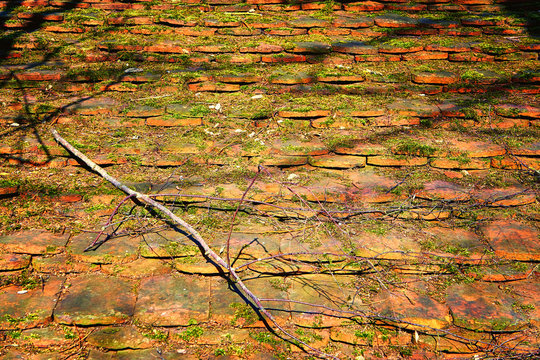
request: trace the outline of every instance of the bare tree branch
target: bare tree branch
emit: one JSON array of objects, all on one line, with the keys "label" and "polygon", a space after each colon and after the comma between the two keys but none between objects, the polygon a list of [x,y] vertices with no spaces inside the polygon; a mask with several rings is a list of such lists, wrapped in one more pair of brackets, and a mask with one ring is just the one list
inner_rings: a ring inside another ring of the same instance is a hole
[{"label": "bare tree branch", "polygon": [[75,148],[58,133],[55,129],[51,129],[51,132],[56,141],[93,171],[127,194],[129,196],[142,203],[158,210],[174,222],[182,227],[192,236],[194,241],[204,250],[204,255],[214,261],[215,265],[220,267],[227,272],[230,279],[251,300],[253,305],[272,322],[276,328],[296,343],[301,344],[312,351],[317,355],[324,358],[340,359],[332,355],[325,353],[311,346],[286,330],[280,325],[274,317],[262,304],[258,297],[246,286],[237,273],[235,268],[231,267],[229,263],[211,249],[199,232],[186,222],[175,214],[165,206],[146,195],[133,190],[128,187],[107,173],[106,171]]}]

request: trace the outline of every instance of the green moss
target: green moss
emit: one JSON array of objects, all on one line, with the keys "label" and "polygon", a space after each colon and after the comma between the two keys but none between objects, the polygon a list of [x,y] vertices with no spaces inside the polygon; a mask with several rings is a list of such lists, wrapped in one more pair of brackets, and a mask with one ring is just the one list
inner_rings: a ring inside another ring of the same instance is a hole
[{"label": "green moss", "polygon": [[365,229],[366,232],[382,236],[386,234],[390,228],[391,227],[387,224],[383,222],[373,222],[373,224],[371,224],[367,223]]},{"label": "green moss", "polygon": [[400,355],[404,357],[408,357],[412,355],[412,349],[411,347],[401,346],[397,346],[396,349],[399,353]]},{"label": "green moss", "polygon": [[458,255],[466,257],[469,257],[471,253],[470,254],[470,250],[465,248],[448,245],[445,249],[448,252],[452,254]]},{"label": "green moss", "polygon": [[263,142],[259,141],[257,141],[254,139],[247,139],[243,141],[242,146],[243,150],[249,153],[259,153],[263,151],[266,147]]},{"label": "green moss", "polygon": [[453,160],[457,161],[460,165],[464,165],[470,163],[471,161],[471,159],[465,154],[460,154],[459,156],[455,157],[450,157],[449,160]]},{"label": "green moss", "polygon": [[509,49],[513,47],[512,44],[504,43],[482,43],[478,45],[482,51],[491,54],[498,55],[503,54]]},{"label": "green moss", "polygon": [[159,13],[159,19],[172,19],[188,21],[196,21],[200,20],[203,13],[199,8],[191,6],[183,6],[181,7],[177,7],[173,10],[163,11]]},{"label": "green moss", "polygon": [[[197,325],[192,325],[178,335],[183,340],[188,342],[194,339],[198,338],[202,336],[204,332],[203,328]],[[191,320],[189,321],[193,323]]]},{"label": "green moss", "polygon": [[313,343],[313,342],[322,340],[322,337],[318,334],[316,332],[301,328],[299,328],[295,330],[295,334],[297,335],[300,340],[306,343]]},{"label": "green moss", "polygon": [[342,135],[338,134],[340,135],[332,135],[325,139],[324,140],[324,144],[325,144],[329,151],[334,151],[338,148],[341,147],[352,148],[354,147],[356,142],[356,138],[354,136],[350,135]]},{"label": "green moss", "polygon": [[508,319],[495,319],[490,323],[492,330],[499,331],[503,331],[507,330],[512,326],[512,322]]},{"label": "green moss", "polygon": [[145,336],[145,337],[156,340],[163,341],[167,340],[168,336],[167,332],[157,329],[151,329],[151,331],[142,334]]},{"label": "green moss", "polygon": [[190,110],[189,113],[191,116],[199,117],[198,116],[202,117],[211,113],[211,112],[210,108],[207,105],[201,104],[193,106]]},{"label": "green moss", "polygon": [[190,255],[194,253],[198,253],[198,248],[194,245],[182,245],[177,242],[173,241],[167,243],[167,244],[163,246],[164,250],[171,256],[173,257]]},{"label": "green moss", "polygon": [[53,112],[57,110],[57,107],[49,104],[38,104],[33,110],[34,113],[36,114],[40,114],[49,113]]},{"label": "green moss", "polygon": [[20,323],[34,321],[39,319],[39,315],[35,313],[30,313],[23,317],[14,317],[8,314],[7,314],[0,316],[0,321],[5,321],[11,324],[18,324]]},{"label": "green moss", "polygon": [[358,330],[353,334],[357,337],[361,339],[365,339],[367,341],[368,345],[371,345],[375,337],[375,333],[373,331],[363,330]]},{"label": "green moss", "polygon": [[420,119],[420,126],[424,128],[431,128],[433,125],[433,120],[430,118],[424,118]]},{"label": "green moss", "polygon": [[523,304],[518,302],[514,302],[512,305],[512,308],[519,312],[526,313],[533,311],[536,309],[534,304]]},{"label": "green moss", "polygon": [[30,290],[39,287],[41,284],[41,280],[39,276],[32,274],[27,268],[20,273],[15,275],[11,275],[0,278],[0,286],[15,285],[20,286],[26,290]]},{"label": "green moss", "polygon": [[430,156],[437,152],[438,148],[429,145],[421,144],[413,140],[403,140],[400,144],[396,146],[396,151],[400,153],[404,153],[410,155],[426,156]]},{"label": "green moss", "polygon": [[252,332],[250,333],[250,337],[257,341],[257,342],[266,344],[275,345],[279,343],[280,342],[278,338],[274,335],[271,333],[262,331],[260,332]]},{"label": "green moss", "polygon": [[441,38],[434,41],[432,42],[435,44],[437,44],[441,46],[447,46],[445,47],[452,46],[455,44],[455,40],[450,38]]},{"label": "green moss", "polygon": [[0,179],[0,187],[16,187],[20,186],[22,182],[20,180],[16,179]]},{"label": "green moss", "polygon": [[520,79],[527,80],[540,75],[540,71],[532,70],[526,69],[528,70],[522,70],[518,72],[515,76],[515,78]]},{"label": "green moss", "polygon": [[81,80],[94,82],[97,81],[103,81],[107,80],[116,79],[123,73],[122,68],[115,64],[111,65],[99,65],[91,66],[83,68],[73,68],[69,70],[67,74],[67,78],[73,80]]},{"label": "green moss", "polygon": [[249,305],[240,303],[231,303],[229,306],[234,309],[234,313],[233,317],[231,321],[231,325],[236,325],[239,319],[245,319],[245,325],[249,325],[254,323],[258,319],[257,315],[254,311]]},{"label": "green moss", "polygon": [[460,111],[462,111],[466,119],[471,119],[477,121],[481,120],[480,119],[479,112],[472,108],[464,108]]},{"label": "green moss", "polygon": [[84,211],[88,213],[97,211],[106,209],[108,207],[104,204],[95,204],[85,209]]},{"label": "green moss", "polygon": [[64,22],[73,24],[78,25],[83,22],[92,21],[104,21],[104,14],[100,13],[99,10],[93,9],[81,9],[77,11],[66,12],[64,16]]},{"label": "green moss", "polygon": [[396,39],[391,39],[385,42],[383,45],[399,48],[403,48],[407,49],[412,48],[416,46],[418,46],[418,42],[409,40],[405,40],[398,38],[394,38]]},{"label": "green moss", "polygon": [[513,262],[511,265],[512,268],[516,271],[520,272],[524,272],[528,270],[529,270],[529,266],[527,263],[521,262]]},{"label": "green moss", "polygon": [[464,80],[474,82],[481,80],[485,78],[485,75],[473,69],[467,69],[461,76],[461,78]]},{"label": "green moss", "polygon": [[271,109],[259,109],[261,110],[256,110],[250,114],[248,115],[250,119],[254,120],[261,119],[271,118],[273,112],[272,111]]},{"label": "green moss", "polygon": [[214,355],[217,356],[225,356],[227,352],[226,351],[226,350],[222,348],[218,348],[214,350]]},{"label": "green moss", "polygon": [[22,332],[18,330],[12,330],[14,331],[9,331],[8,330],[7,335],[13,339],[17,339],[21,338]]},{"label": "green moss", "polygon": [[502,116],[512,117],[516,117],[519,116],[520,110],[517,108],[499,108],[498,111]]},{"label": "green moss", "polygon": [[79,141],[73,139],[69,141],[73,146],[80,150],[93,150],[98,148],[98,145],[94,144],[84,144],[79,142]]}]

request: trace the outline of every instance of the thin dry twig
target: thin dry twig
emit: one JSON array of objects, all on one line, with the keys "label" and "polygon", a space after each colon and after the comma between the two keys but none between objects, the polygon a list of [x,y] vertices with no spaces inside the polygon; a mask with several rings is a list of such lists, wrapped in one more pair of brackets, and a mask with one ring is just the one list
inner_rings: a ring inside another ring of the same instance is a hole
[{"label": "thin dry twig", "polygon": [[234,226],[234,223],[239,210],[246,196],[257,179],[260,173],[260,168],[259,168],[256,175],[254,176],[246,190],[244,192],[237,206],[232,219],[226,243],[226,258],[228,266],[230,267],[231,263],[230,258],[230,242]]},{"label": "thin dry twig", "polygon": [[112,220],[118,211],[119,209],[125,202],[133,197],[133,195],[129,195],[120,201],[111,214],[108,219],[106,223],[101,229],[91,244],[84,249],[85,252],[89,250],[93,247],[95,246],[99,239],[103,234],[106,228],[111,224]]}]

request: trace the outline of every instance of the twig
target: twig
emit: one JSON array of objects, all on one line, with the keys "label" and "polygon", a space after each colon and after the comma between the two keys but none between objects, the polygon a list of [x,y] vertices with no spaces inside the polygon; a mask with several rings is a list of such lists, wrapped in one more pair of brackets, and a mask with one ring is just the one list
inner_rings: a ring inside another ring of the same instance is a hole
[{"label": "twig", "polygon": [[230,240],[231,238],[235,220],[239,210],[247,194],[251,188],[254,184],[260,174],[260,168],[259,168],[255,176],[254,176],[246,190],[244,192],[237,206],[232,219],[226,243],[226,257],[229,268],[231,264],[230,259]]},{"label": "twig", "polygon": [[113,218],[118,211],[121,205],[123,205],[125,202],[133,197],[133,195],[128,195],[116,206],[112,213],[109,217],[106,223],[101,229],[101,230],[96,237],[92,243],[83,250],[85,252],[92,248],[98,241],[101,236],[104,232],[106,228],[110,225]]}]

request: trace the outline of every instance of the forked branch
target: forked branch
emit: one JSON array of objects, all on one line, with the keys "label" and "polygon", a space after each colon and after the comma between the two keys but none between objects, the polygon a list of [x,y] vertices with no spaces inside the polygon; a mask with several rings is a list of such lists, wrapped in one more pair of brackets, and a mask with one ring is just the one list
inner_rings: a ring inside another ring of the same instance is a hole
[{"label": "forked branch", "polygon": [[315,353],[318,357],[338,359],[337,357],[323,352],[309,345],[280,326],[274,317],[262,304],[260,300],[244,283],[238,275],[235,268],[231,266],[229,262],[224,259],[211,249],[199,232],[189,224],[175,214],[165,206],[146,195],[131,189],[123,184],[86,156],[75,148],[54,129],[51,129],[51,133],[57,142],[76,158],[82,162],[93,171],[127,194],[127,198],[135,199],[139,202],[159,211],[175,223],[185,229],[185,231],[191,235],[193,240],[204,250],[204,255],[212,260],[216,266],[219,266],[236,285],[251,301],[254,306],[281,332],[295,342],[301,344]]}]

